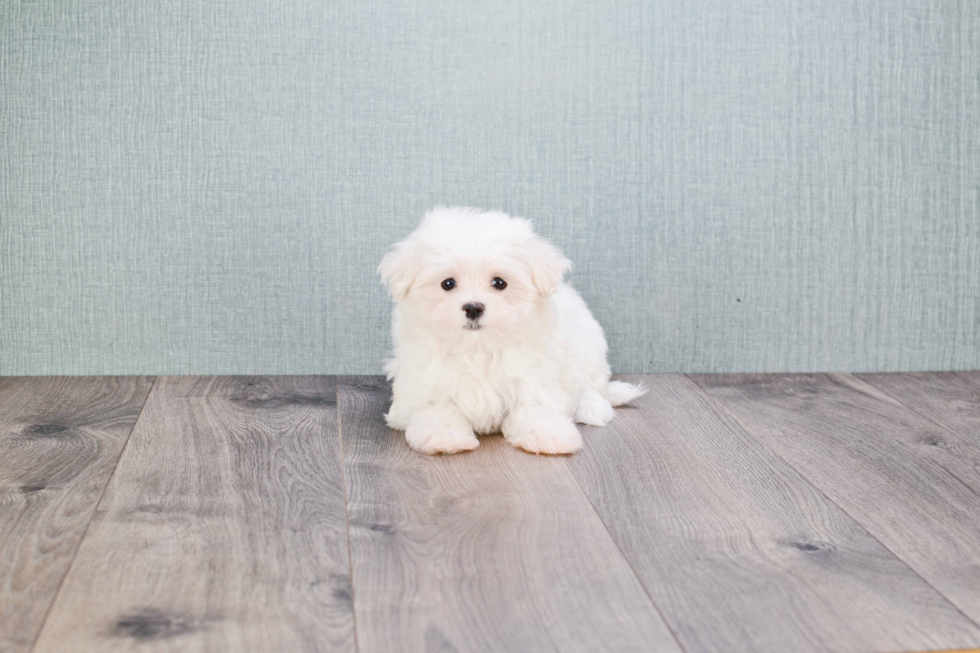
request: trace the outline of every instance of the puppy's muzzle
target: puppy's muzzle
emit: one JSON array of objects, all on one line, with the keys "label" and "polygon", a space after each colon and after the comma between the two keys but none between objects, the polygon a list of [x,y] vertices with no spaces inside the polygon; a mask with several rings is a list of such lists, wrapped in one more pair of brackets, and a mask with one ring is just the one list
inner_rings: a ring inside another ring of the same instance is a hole
[{"label": "puppy's muzzle", "polygon": [[467,318],[470,320],[477,320],[482,316],[485,306],[481,303],[474,303],[476,302],[463,305],[462,309],[465,313]]}]

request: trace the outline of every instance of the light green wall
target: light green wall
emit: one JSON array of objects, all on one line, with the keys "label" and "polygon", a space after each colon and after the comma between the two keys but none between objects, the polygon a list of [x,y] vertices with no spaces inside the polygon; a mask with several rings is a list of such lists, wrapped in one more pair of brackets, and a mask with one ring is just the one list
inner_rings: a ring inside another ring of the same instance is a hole
[{"label": "light green wall", "polygon": [[576,263],[573,279],[607,330],[614,370],[637,372],[951,369],[980,367],[980,3],[970,0],[755,0],[530,2],[499,0],[325,2],[321,0],[185,2],[43,0],[0,3],[0,374],[191,373],[377,373],[387,349],[388,302],[373,270],[386,247],[409,231],[424,210],[436,203],[488,206],[531,217]]}]

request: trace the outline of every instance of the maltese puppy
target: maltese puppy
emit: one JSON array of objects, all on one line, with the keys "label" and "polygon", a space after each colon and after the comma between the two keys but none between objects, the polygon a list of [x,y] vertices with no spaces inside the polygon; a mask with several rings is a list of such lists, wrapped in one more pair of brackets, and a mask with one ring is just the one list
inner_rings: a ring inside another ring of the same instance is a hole
[{"label": "maltese puppy", "polygon": [[603,427],[613,418],[613,407],[624,404],[646,392],[642,387],[611,380],[604,332],[578,293],[561,279],[571,265],[558,248],[536,235],[529,221],[499,212],[456,207],[437,207],[426,214],[418,229],[387,252],[378,269],[396,304],[392,319],[394,354],[384,368],[393,384],[393,402],[386,416],[388,426],[404,431],[409,446],[425,454],[451,453],[475,449],[479,443],[476,434],[501,432],[510,444],[534,453],[569,454],[582,448],[582,439],[575,422]]}]

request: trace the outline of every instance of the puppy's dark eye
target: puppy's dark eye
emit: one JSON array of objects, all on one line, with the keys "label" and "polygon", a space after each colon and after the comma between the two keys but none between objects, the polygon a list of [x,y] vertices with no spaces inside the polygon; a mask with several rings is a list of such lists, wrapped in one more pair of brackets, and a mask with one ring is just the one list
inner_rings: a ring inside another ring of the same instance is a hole
[{"label": "puppy's dark eye", "polygon": [[447,291],[452,290],[456,285],[456,281],[452,278],[447,278],[441,282],[441,287]]},{"label": "puppy's dark eye", "polygon": [[502,290],[507,287],[507,283],[503,279],[499,277],[492,278],[491,285],[495,290]]}]

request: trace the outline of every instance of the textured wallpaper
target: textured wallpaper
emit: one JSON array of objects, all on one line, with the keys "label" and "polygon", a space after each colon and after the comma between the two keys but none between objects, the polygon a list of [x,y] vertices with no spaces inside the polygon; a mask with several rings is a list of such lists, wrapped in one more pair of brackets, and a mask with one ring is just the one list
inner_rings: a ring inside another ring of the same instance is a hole
[{"label": "textured wallpaper", "polygon": [[438,203],[490,207],[529,217],[576,262],[572,278],[607,331],[614,370],[625,372],[963,369],[980,367],[980,3],[970,0],[756,0],[523,2],[519,0],[218,1],[44,0],[0,3],[0,374],[239,373],[378,373],[388,346],[389,303],[374,270],[387,245],[408,233],[426,208]]}]

